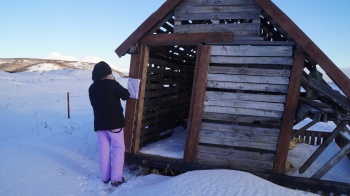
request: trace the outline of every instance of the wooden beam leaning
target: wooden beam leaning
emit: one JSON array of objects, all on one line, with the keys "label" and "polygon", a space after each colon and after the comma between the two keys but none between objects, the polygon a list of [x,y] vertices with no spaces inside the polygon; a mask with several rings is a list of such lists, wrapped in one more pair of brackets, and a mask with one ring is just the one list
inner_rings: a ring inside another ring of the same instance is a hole
[{"label": "wooden beam leaning", "polygon": [[170,1],[165,1],[165,3],[155,12],[148,17],[131,35],[118,47],[115,51],[119,57],[123,56],[129,49],[134,44],[139,41],[139,39],[153,28],[172,10],[181,2],[184,0],[172,0]]},{"label": "wooden beam leaning", "polygon": [[135,121],[134,136],[133,141],[132,152],[134,153],[138,152],[139,148],[141,131],[142,118],[144,101],[146,84],[147,74],[147,68],[149,57],[149,49],[146,45],[141,45],[140,50],[139,75],[139,77],[141,80],[139,92],[139,97],[136,108]]},{"label": "wooden beam leaning", "polygon": [[331,169],[344,157],[349,153],[350,153],[350,143],[349,143],[345,146],[335,155],[319,170],[310,178],[320,179],[322,177]]},{"label": "wooden beam leaning", "polygon": [[197,51],[197,57],[196,61],[192,92],[191,101],[191,106],[189,114],[189,121],[186,134],[186,141],[184,153],[184,160],[188,162],[196,162],[197,147],[198,149],[199,134],[201,127],[202,118],[206,87],[207,74],[209,68],[211,52],[211,46],[207,45],[199,45]]},{"label": "wooden beam leaning", "polygon": [[163,45],[192,45],[205,42],[206,43],[229,43],[233,41],[233,33],[231,32],[216,32],[212,33],[187,33],[165,34],[149,34],[144,36],[140,41],[140,43],[141,43],[152,46],[153,45],[158,45],[156,46]]},{"label": "wooden beam leaning", "polygon": [[335,82],[348,98],[350,98],[350,80],[327,56],[292,20],[283,12],[270,0],[255,0],[256,3],[268,14],[284,29],[285,29],[292,38],[301,46],[306,53],[314,59],[334,82]]},{"label": "wooden beam leaning", "polygon": [[327,147],[333,140],[343,129],[349,122],[350,121],[342,121],[341,123],[337,125],[337,126],[330,136],[328,137],[326,141],[321,144],[317,149],[305,163],[300,167],[299,172],[300,174],[304,173],[319,156]]},{"label": "wooden beam leaning", "polygon": [[280,174],[284,174],[285,167],[289,146],[291,134],[292,134],[295,115],[300,91],[301,81],[304,66],[305,58],[305,53],[300,49],[295,49],[290,81],[286,100],[284,112],[282,120],[280,136],[279,137],[279,141],[277,146],[276,157],[274,165],[273,172]]}]

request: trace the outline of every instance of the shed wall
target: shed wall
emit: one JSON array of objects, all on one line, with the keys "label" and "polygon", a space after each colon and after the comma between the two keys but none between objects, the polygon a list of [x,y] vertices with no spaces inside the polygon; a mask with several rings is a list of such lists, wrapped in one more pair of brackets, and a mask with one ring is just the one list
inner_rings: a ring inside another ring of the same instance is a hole
[{"label": "shed wall", "polygon": [[280,130],[280,124],[284,110],[284,105],[288,88],[293,52],[293,46],[254,46],[248,45],[232,46],[217,45],[212,46],[211,61],[208,74],[206,95],[203,109],[204,111],[197,155],[197,162],[207,164],[224,166],[254,171],[272,171]]}]

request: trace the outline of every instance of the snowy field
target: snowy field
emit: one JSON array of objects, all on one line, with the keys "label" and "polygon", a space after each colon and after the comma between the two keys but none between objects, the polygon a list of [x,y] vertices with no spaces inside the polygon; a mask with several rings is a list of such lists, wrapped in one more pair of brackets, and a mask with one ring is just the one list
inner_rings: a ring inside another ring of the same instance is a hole
[{"label": "snowy field", "polygon": [[[143,176],[138,176],[138,167],[134,165],[129,165],[124,168],[126,183],[111,191],[110,186],[100,182],[99,175],[97,138],[93,128],[93,115],[88,96],[88,88],[91,83],[91,70],[64,69],[40,73],[36,72],[8,73],[0,71],[0,152],[1,156],[0,165],[0,195],[120,195],[259,195],[313,195],[301,191],[293,190],[278,186],[248,173],[230,170],[209,170],[188,172],[175,177],[162,176],[154,174]],[[143,148],[141,152],[180,158],[183,152],[185,132],[181,127],[176,127],[174,135],[167,140]],[[345,158],[322,179],[346,182],[350,183],[350,160]],[[301,144],[291,151],[288,158],[297,169],[313,151],[317,147]],[[311,175],[335,153],[339,150],[336,145],[331,144],[324,155],[317,160],[304,175]],[[70,92],[70,119],[68,119],[67,108],[67,92]],[[127,79],[117,77],[118,81],[125,87],[127,83]],[[289,175],[298,175],[296,171]],[[122,103],[125,108],[125,102]]]}]

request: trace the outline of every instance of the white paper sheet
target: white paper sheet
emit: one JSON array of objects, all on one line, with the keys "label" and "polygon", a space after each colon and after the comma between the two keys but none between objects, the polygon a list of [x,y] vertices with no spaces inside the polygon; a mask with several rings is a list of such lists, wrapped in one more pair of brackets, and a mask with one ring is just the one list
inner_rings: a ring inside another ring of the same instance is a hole
[{"label": "white paper sheet", "polygon": [[128,83],[128,90],[130,94],[130,97],[136,99],[138,99],[139,89],[140,83],[140,79],[137,79],[129,78]]}]

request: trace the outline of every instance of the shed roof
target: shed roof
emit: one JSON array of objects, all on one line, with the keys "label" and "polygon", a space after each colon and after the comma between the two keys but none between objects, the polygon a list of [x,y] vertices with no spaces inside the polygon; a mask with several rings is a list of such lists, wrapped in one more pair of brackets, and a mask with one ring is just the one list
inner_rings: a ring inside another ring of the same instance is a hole
[{"label": "shed roof", "polygon": [[[270,0],[250,0],[255,2],[262,9],[261,18],[269,28],[275,29],[274,34],[277,34],[278,37],[282,37],[284,41],[293,41],[303,49],[307,53],[306,61],[313,66],[318,64],[337,85],[344,93],[348,97],[350,97],[350,80],[329,58],[295,23]],[[161,33],[171,33],[173,27],[170,23],[174,21],[173,14],[175,7],[185,0],[167,0],[161,7],[152,14],[128,37],[115,51],[119,57],[125,55],[129,50],[133,46],[141,40],[146,34]]]}]

